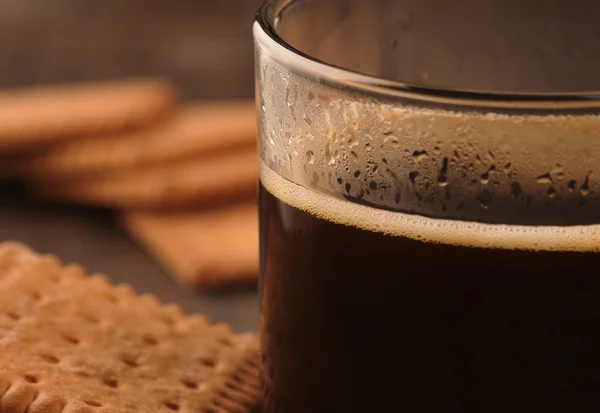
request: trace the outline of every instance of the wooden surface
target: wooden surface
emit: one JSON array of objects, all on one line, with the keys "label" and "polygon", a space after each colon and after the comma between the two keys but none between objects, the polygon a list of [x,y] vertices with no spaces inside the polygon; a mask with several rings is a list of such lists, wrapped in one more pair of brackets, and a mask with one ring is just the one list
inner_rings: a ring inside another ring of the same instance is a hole
[{"label": "wooden surface", "polygon": [[[0,89],[48,83],[103,79],[144,75],[166,75],[181,87],[185,99],[208,99],[230,97],[252,97],[254,91],[253,76],[253,49],[251,31],[252,18],[261,0],[116,0],[94,1],[68,0],[2,0],[0,4]],[[67,262],[77,262],[87,267],[89,271],[106,273],[117,282],[130,282],[138,291],[154,293],[167,302],[177,302],[190,312],[203,312],[215,321],[228,321],[239,331],[256,331],[258,320],[256,290],[214,295],[203,295],[181,289],[135,244],[124,233],[114,220],[112,212],[74,206],[41,203],[23,197],[11,188],[0,188],[0,240],[21,240],[41,252],[57,254]]]}]

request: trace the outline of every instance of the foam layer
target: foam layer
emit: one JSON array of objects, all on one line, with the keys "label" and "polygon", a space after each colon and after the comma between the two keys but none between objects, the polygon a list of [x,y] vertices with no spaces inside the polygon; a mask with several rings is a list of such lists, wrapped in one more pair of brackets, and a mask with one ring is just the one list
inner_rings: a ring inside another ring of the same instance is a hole
[{"label": "foam layer", "polygon": [[425,242],[449,244],[462,246],[486,248],[558,251],[582,251],[595,252],[600,251],[600,225],[572,226],[532,226],[493,224],[429,218],[421,216],[383,210],[350,202],[345,200],[317,193],[283,178],[269,168],[261,160],[260,171],[260,179],[263,186],[276,197],[290,205],[325,220],[340,224],[389,235],[406,237]]}]

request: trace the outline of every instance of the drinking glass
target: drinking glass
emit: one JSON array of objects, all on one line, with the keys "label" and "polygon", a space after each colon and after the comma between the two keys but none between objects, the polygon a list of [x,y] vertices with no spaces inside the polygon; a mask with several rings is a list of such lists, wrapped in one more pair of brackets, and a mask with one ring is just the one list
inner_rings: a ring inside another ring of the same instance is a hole
[{"label": "drinking glass", "polygon": [[477,0],[271,0],[262,7],[254,24],[260,165],[260,329],[264,374],[264,409],[265,413],[328,412],[459,412],[463,413],[522,412],[567,413],[600,411],[600,195],[598,176],[600,169],[600,31],[597,20],[600,4],[591,2],[583,9],[565,1]]}]

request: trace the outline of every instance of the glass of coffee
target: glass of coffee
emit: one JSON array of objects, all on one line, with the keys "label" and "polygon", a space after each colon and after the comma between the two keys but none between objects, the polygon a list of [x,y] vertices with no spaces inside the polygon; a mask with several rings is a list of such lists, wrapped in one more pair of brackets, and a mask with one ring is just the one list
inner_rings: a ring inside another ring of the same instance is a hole
[{"label": "glass of coffee", "polygon": [[272,0],[259,11],[254,27],[260,143],[261,307],[260,328],[264,368],[264,413],[331,412],[583,413],[600,412],[600,60],[599,4],[588,3],[584,9],[565,1],[478,0]]}]

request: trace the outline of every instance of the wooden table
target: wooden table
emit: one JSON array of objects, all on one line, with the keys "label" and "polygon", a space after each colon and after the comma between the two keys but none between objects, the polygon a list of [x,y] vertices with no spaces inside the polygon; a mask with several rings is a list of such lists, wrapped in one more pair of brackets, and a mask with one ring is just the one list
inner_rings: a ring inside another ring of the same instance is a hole
[{"label": "wooden table", "polygon": [[[251,31],[252,18],[261,0],[224,0],[218,1],[190,0],[107,0],[100,2],[73,0],[10,0],[0,2],[0,88],[6,88],[47,83],[102,79],[146,75],[166,75],[181,87],[185,99],[210,99],[230,97],[252,97],[254,91],[253,76],[253,49]],[[116,223],[110,211],[73,206],[41,203],[19,196],[14,190],[2,188],[0,192],[0,240],[17,240],[27,243],[41,252],[57,254],[65,261],[81,263],[92,272],[107,273],[114,281],[131,283],[138,291],[154,293],[166,302],[178,302],[188,311],[205,313],[214,321],[228,321],[239,331],[256,331],[258,320],[258,305],[255,291],[234,292],[220,295],[201,295],[178,287],[143,250],[131,241]]]}]

